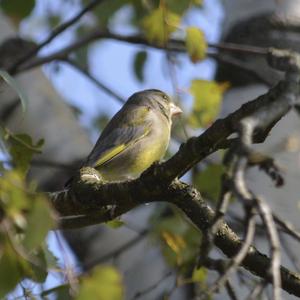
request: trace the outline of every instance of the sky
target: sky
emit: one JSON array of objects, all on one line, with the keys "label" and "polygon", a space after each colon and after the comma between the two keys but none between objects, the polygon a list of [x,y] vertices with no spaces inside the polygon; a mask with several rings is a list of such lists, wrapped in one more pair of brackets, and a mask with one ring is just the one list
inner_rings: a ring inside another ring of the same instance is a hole
[{"label": "sky", "polygon": [[[166,65],[163,52],[158,50],[149,49],[149,53],[145,68],[145,83],[140,83],[133,75],[132,69],[134,54],[143,47],[112,41],[100,41],[93,44],[89,53],[89,64],[91,73],[99,80],[104,83],[126,99],[136,91],[148,88],[157,88],[163,90],[172,95],[174,92]],[[91,129],[94,120],[101,112],[111,116],[120,108],[120,103],[106,94],[87,79],[72,68],[68,66],[61,64],[58,72],[54,72],[53,64],[43,67],[44,72],[57,90],[67,102],[79,108],[82,112],[80,120],[86,128]],[[38,0],[35,9],[31,17],[23,21],[21,29],[22,35],[33,39],[38,42],[44,39],[50,32],[43,18],[51,11],[59,12],[63,20],[67,20],[80,9],[77,1],[72,1],[72,6],[68,1],[56,0]],[[222,8],[219,0],[205,0],[203,9],[195,10],[187,15],[185,19],[186,24],[200,27],[205,33],[208,42],[217,42],[220,34],[220,25],[223,17]],[[178,83],[178,87],[186,109],[191,105],[191,98],[188,91],[190,80],[196,78],[211,79],[214,73],[214,62],[209,60],[193,65],[185,55],[179,56],[180,68],[176,68],[175,72]],[[67,244],[61,240],[61,245],[52,231],[48,238],[49,247],[58,258],[62,266],[64,259],[60,254],[64,251],[71,265],[76,266],[77,264]],[[74,28],[58,36],[48,47],[41,52],[44,56],[69,44],[74,39]],[[128,34],[133,32],[130,26],[125,25],[126,18],[130,13],[130,9],[124,9],[117,14],[112,22],[113,31]],[[49,288],[59,284],[61,279],[56,276],[49,275],[45,286]],[[98,136],[98,132],[91,130],[91,137],[94,141]]]}]

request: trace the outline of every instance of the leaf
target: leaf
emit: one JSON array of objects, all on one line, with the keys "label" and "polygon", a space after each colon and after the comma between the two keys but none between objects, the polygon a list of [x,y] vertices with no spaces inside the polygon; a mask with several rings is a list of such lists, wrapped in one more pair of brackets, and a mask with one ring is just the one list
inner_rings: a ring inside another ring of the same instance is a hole
[{"label": "leaf", "polygon": [[[66,300],[71,298],[69,291],[70,287],[69,284],[62,284],[46,290],[42,291],[41,296],[43,298],[44,298],[49,295],[56,292],[57,296],[56,300],[61,299]],[[48,299],[47,297],[46,299]]]},{"label": "leaf", "polygon": [[193,27],[188,27],[186,30],[186,39],[185,41],[187,50],[191,60],[194,63],[204,59],[206,57],[207,47],[207,43],[204,34],[201,30],[196,27],[191,26]]},{"label": "leaf", "polygon": [[163,47],[166,43],[171,33],[177,30],[181,20],[180,16],[166,9],[159,7],[151,12],[148,16],[144,17],[142,21],[142,26],[145,32],[146,37],[150,43],[156,44]]},{"label": "leaf", "polygon": [[199,173],[194,177],[193,182],[193,183],[200,192],[206,197],[216,202],[220,194],[221,188],[221,179],[222,175],[224,172],[224,166],[220,164],[213,164],[208,166],[205,170]]},{"label": "leaf", "polygon": [[[25,112],[29,101],[27,97],[18,85],[16,81],[9,73],[4,70],[0,69],[0,75],[7,84],[13,88],[18,95],[20,99],[23,113]],[[25,0],[24,2],[26,2]]]},{"label": "leaf", "polygon": [[6,131],[6,138],[8,141],[10,146],[9,148],[9,152],[17,169],[18,169],[25,175],[29,168],[31,160],[34,154],[41,153],[41,148],[44,143],[44,139],[40,139],[35,145],[30,136],[26,134],[22,133],[18,134],[14,134],[7,130]]},{"label": "leaf", "polygon": [[[98,22],[98,26],[105,28],[116,12],[121,9],[124,5],[128,4],[128,0],[115,0],[113,1],[105,1],[93,9],[93,12],[96,17]],[[90,1],[89,0],[85,0],[84,3],[89,3]]]},{"label": "leaf", "polygon": [[51,28],[53,28],[57,26],[61,23],[61,16],[59,15],[51,14],[47,16],[47,19],[49,24]]},{"label": "leaf", "polygon": [[192,276],[192,278],[193,282],[197,282],[201,283],[205,282],[205,281],[207,278],[207,269],[203,268],[198,268],[200,269],[194,269]]},{"label": "leaf", "polygon": [[41,245],[45,238],[49,230],[53,228],[55,223],[53,218],[51,214],[51,209],[47,202],[45,198],[40,195],[34,198],[31,204],[31,208],[27,220],[28,224],[26,229],[23,243],[26,249],[32,250]]},{"label": "leaf", "polygon": [[156,224],[153,225],[153,236],[157,239],[159,239],[162,252],[168,263],[173,267],[179,267],[181,272],[186,272],[184,271],[190,270],[190,268],[194,262],[199,251],[199,245],[201,241],[201,236],[197,230],[188,222],[183,218],[182,214],[174,210],[175,215],[168,217],[160,218],[156,220]]},{"label": "leaf", "polygon": [[203,4],[203,0],[192,0],[192,3],[197,6],[202,6]]},{"label": "leaf", "polygon": [[[25,193],[24,194],[25,184],[23,178],[15,169],[11,171],[5,171],[0,178],[0,206],[4,209],[7,216],[12,217],[15,221],[21,217],[21,211],[27,209],[29,205],[28,200]],[[16,222],[19,223],[21,222]]]},{"label": "leaf", "polygon": [[30,15],[32,11],[35,6],[35,0],[4,0],[0,1],[0,6],[5,14],[9,16],[18,21],[19,21],[26,17]]},{"label": "leaf", "polygon": [[19,260],[13,248],[9,245],[8,241],[2,238],[0,241],[1,246],[0,259],[0,297],[1,299],[8,293],[15,288],[15,287],[23,277],[23,272],[20,266]]},{"label": "leaf", "polygon": [[162,236],[166,243],[174,252],[178,254],[182,250],[185,248],[186,248],[186,244],[184,240],[180,235],[171,233],[171,232],[166,231],[162,231]]},{"label": "leaf", "polygon": [[222,83],[218,83],[214,81],[210,81],[197,79],[192,81],[190,89],[191,94],[194,96],[193,111],[189,117],[189,121],[190,125],[196,128],[208,126],[217,116],[219,113],[224,92],[228,89],[229,85],[227,82]]},{"label": "leaf", "polygon": [[177,14],[181,15],[190,7],[193,2],[193,0],[179,0],[181,1],[175,0],[166,0],[165,2],[168,9]]},{"label": "leaf", "polygon": [[111,221],[106,222],[106,226],[107,225],[111,228],[116,229],[122,227],[125,223],[123,221],[116,219]]},{"label": "leaf", "polygon": [[83,279],[80,290],[78,296],[74,299],[79,300],[93,299],[102,300],[118,300],[123,299],[124,290],[123,288],[121,276],[115,268],[107,266],[98,266],[93,270],[92,275]]},{"label": "leaf", "polygon": [[147,52],[145,51],[138,51],[135,56],[134,59],[134,70],[136,78],[141,82],[145,81],[144,80],[144,68],[147,57]]},{"label": "leaf", "polygon": [[43,283],[46,281],[48,274],[47,266],[47,262],[43,251],[42,248],[39,248],[38,251],[33,251],[35,252],[31,254],[31,258],[34,263],[28,262],[29,267],[27,269],[27,277],[31,278],[34,281],[39,283]]},{"label": "leaf", "polygon": [[48,269],[49,268],[58,268],[58,259],[49,248],[46,242],[44,242],[43,244],[42,242],[41,248],[44,254]]}]

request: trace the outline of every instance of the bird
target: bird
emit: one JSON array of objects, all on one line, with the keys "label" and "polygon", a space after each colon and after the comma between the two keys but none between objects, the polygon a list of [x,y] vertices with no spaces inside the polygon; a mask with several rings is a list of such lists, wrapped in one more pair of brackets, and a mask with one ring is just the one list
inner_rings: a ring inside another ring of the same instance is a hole
[{"label": "bird", "polygon": [[103,180],[109,182],[118,182],[137,178],[144,171],[148,168],[155,162],[161,160],[165,154],[169,144],[173,117],[182,113],[182,111],[171,99],[167,94],[160,90],[156,89],[149,89],[137,92],[130,96],[121,109],[116,113],[103,130],[94,147],[83,163],[82,167],[91,167],[96,169],[100,174]]}]

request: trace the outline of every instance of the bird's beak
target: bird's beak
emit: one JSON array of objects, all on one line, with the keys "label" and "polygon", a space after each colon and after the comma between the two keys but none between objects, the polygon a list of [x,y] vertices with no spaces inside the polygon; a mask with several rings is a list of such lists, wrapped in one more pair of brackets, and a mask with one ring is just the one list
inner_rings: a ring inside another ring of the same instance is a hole
[{"label": "bird's beak", "polygon": [[176,116],[181,114],[182,112],[181,108],[180,108],[176,105],[173,103],[171,103],[170,106],[170,110],[171,116]]}]

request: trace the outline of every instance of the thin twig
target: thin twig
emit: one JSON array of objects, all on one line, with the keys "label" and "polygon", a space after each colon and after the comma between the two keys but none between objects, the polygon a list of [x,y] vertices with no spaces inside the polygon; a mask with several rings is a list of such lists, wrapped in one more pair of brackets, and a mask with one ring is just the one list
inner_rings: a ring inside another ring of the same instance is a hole
[{"label": "thin twig", "polygon": [[291,263],[294,267],[297,272],[299,273],[300,271],[300,267],[299,258],[297,254],[293,252],[293,250],[291,246],[286,238],[286,237],[282,232],[280,233],[279,234],[281,245],[281,246],[284,250],[285,253],[289,259]]},{"label": "thin twig", "polygon": [[282,227],[285,233],[286,233],[298,241],[300,241],[300,232],[294,227],[292,223],[289,222],[284,220],[277,215],[273,213],[273,217],[275,222]]},{"label": "thin twig", "polygon": [[46,39],[31,50],[15,62],[8,70],[9,73],[14,73],[18,68],[22,64],[27,61],[40,51],[42,48],[48,44],[56,37],[64,31],[73,25],[85,14],[96,6],[100,4],[104,0],[93,0],[89,3],[73,17],[69,20],[64,23],[63,23],[56,27]]},{"label": "thin twig", "polygon": [[84,75],[89,79],[98,87],[109,95],[116,99],[116,100],[122,104],[123,104],[126,102],[123,97],[118,94],[97,79],[92,75],[91,76],[90,72],[81,66],[75,61],[69,58],[65,58],[61,60],[63,61],[62,62],[68,63],[71,66]]},{"label": "thin twig", "polygon": [[231,274],[241,263],[247,254],[250,248],[253,241],[255,230],[255,216],[252,212],[247,218],[246,234],[245,239],[239,252],[232,258],[230,263],[228,267],[221,277],[209,288],[209,294],[214,292],[219,288],[225,284]]},{"label": "thin twig", "polygon": [[78,284],[79,282],[77,277],[74,272],[74,269],[69,259],[69,257],[67,254],[67,252],[63,244],[62,237],[61,237],[59,232],[55,231],[54,232],[55,236],[61,253],[62,253],[63,260],[65,265],[64,264],[65,269],[63,270],[65,275],[67,279],[67,281],[71,289],[70,290],[70,294],[74,296],[78,291]]},{"label": "thin twig", "polygon": [[278,234],[271,210],[267,204],[261,198],[257,197],[257,204],[263,221],[267,229],[267,232],[270,240],[271,250],[271,273],[273,280],[273,300],[281,300],[281,286],[280,263],[281,259],[280,246],[280,242]]},{"label": "thin twig", "polygon": [[158,287],[162,282],[173,274],[173,272],[171,271],[169,271],[163,275],[163,277],[158,280],[153,284],[151,285],[147,288],[143,290],[138,292],[133,296],[132,300],[135,300],[140,298],[144,296]]},{"label": "thin twig", "polygon": [[250,294],[247,298],[247,300],[255,300],[259,299],[261,294],[266,286],[267,282],[264,280],[261,281],[261,282],[257,284]]},{"label": "thin twig", "polygon": [[116,249],[111,251],[103,256],[87,262],[85,265],[85,266],[88,270],[92,266],[103,263],[109,259],[117,257],[130,248],[134,246],[143,239],[145,238],[149,231],[150,230],[146,229],[142,231],[141,231],[137,236],[130,240],[125,243]]},{"label": "thin twig", "polygon": [[232,285],[228,279],[225,284],[225,287],[228,294],[231,300],[238,300],[238,298]]},{"label": "thin twig", "polygon": [[[161,46],[149,43],[145,37],[140,35],[121,35],[113,32],[96,30],[86,35],[82,38],[72,43],[72,44],[45,57],[37,58],[31,60],[19,67],[17,71],[19,73],[55,60],[66,58],[69,54],[78,49],[85,46],[91,42],[100,39],[110,39],[131,44],[142,45],[149,47],[164,50],[165,50],[167,46],[168,51],[186,53],[185,42],[182,40],[170,39],[166,46]],[[247,71],[255,77],[270,86],[271,82],[268,79],[261,76],[250,66],[243,62],[234,59],[234,58],[214,52],[207,51],[207,56],[215,59],[223,63],[229,64]],[[239,52],[251,54],[261,54],[266,55],[268,52],[268,48],[262,48],[236,44],[229,44],[223,43],[221,44],[210,44],[209,47],[229,52]]]}]

